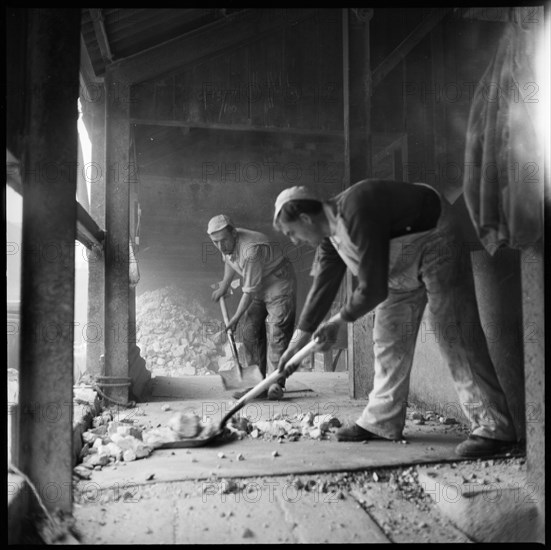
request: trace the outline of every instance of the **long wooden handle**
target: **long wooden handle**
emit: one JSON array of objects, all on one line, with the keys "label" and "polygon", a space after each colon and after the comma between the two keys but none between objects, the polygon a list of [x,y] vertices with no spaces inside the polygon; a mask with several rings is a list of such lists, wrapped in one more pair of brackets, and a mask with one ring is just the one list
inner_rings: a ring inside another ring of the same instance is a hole
[{"label": "long wooden handle", "polygon": [[229,321],[229,317],[226,304],[225,301],[225,297],[221,296],[219,300],[222,313],[224,322],[226,326],[228,325]]},{"label": "long wooden handle", "polygon": [[[316,340],[311,340],[288,360],[285,366],[286,369],[293,365],[299,366],[300,362],[311,354],[319,342]],[[340,317],[339,313],[337,313],[328,320],[327,323],[332,323],[338,321]]]},{"label": "long wooden handle", "polygon": [[266,390],[274,383],[284,376],[283,374],[276,370],[254,387],[237,401],[237,402],[222,419],[220,425],[220,429],[225,425],[228,419],[236,413],[250,401]]},{"label": "long wooden handle", "polygon": [[[276,370],[239,399],[232,409],[223,417],[220,425],[220,429],[224,426],[228,419],[232,416],[251,400],[266,390],[274,383],[283,377],[287,377],[286,375]],[[312,340],[302,348],[289,359],[286,364],[285,367],[296,364],[298,366],[302,360],[308,356],[311,353],[318,343],[316,340]],[[340,318],[338,313],[330,318],[328,323],[335,322]]]},{"label": "long wooden handle", "polygon": [[[237,347],[233,330],[229,329],[231,330],[227,330],[228,337],[232,354],[237,365],[240,374],[242,370],[237,351]],[[229,322],[229,317],[225,301],[225,297],[221,296],[219,300],[225,325],[227,326]]]}]

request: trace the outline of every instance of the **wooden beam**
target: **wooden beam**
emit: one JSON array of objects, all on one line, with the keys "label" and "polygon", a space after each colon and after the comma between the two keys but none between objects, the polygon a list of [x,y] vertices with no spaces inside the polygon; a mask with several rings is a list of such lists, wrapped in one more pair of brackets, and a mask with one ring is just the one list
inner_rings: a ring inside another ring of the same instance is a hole
[{"label": "wooden beam", "polygon": [[103,248],[103,242],[105,237],[105,233],[97,224],[87,211],[77,201],[76,205],[77,211],[77,240],[90,249],[95,247]]},{"label": "wooden beam", "polygon": [[131,118],[129,123],[140,125],[151,125],[171,127],[193,128],[197,128],[218,130],[247,131],[288,134],[293,134],[313,136],[323,136],[342,137],[344,132],[331,130],[267,126],[259,126],[244,124],[230,124],[202,122],[190,122],[174,120],[147,119],[135,118]]},{"label": "wooden beam", "polygon": [[95,83],[103,82],[103,77],[98,77],[95,73],[84,39],[81,34],[80,43],[80,70],[81,80],[87,88]]},{"label": "wooden beam", "polygon": [[[104,250],[95,248],[97,253],[89,264],[88,299],[88,310],[87,319],[91,332],[87,339],[86,356],[86,367],[87,373],[94,377],[105,374],[101,367],[101,357],[104,353],[105,325],[105,257]],[[96,101],[91,101],[88,107],[90,117],[89,134],[92,146],[92,164],[99,168],[90,189],[90,214],[100,227],[105,227],[105,163],[106,159],[105,150],[105,93],[101,93]]]},{"label": "wooden beam", "polygon": [[[370,122],[371,88],[369,37],[369,23],[372,12],[368,12],[359,22],[351,19],[349,9],[345,8],[342,12],[343,44],[343,74],[345,175],[344,184],[348,186],[371,175],[371,126]],[[348,346],[347,361],[349,377],[349,393],[352,398],[358,399],[367,397],[372,387],[374,363],[373,351],[372,326],[368,321],[369,316],[365,315],[352,324],[348,324]],[[346,281],[347,296],[351,295],[355,287],[351,274],[347,270]]]},{"label": "wooden beam", "polygon": [[[511,22],[511,16],[514,10],[524,9],[520,7],[515,8],[511,7],[494,7],[491,6],[487,7],[454,8],[455,17],[483,21],[504,22],[502,23]],[[528,7],[529,11],[527,13],[531,15],[534,14],[536,3],[533,7]]]},{"label": "wooden beam", "polygon": [[[105,362],[105,393],[113,400],[120,403],[127,403],[129,396],[129,363],[128,359],[129,327],[129,236],[130,158],[129,85],[120,78],[117,71],[108,67],[105,77],[106,96],[105,185],[105,219],[106,231],[105,254]],[[119,384],[112,387],[106,384]]]},{"label": "wooden beam", "polygon": [[[155,78],[181,69],[188,65],[238,47],[249,42],[264,39],[268,35],[291,24],[288,9],[252,9],[232,14],[224,19],[207,25],[197,30],[171,40],[138,54],[114,62],[112,66],[124,81],[134,84]],[[292,10],[300,13],[293,15],[292,23],[296,24],[316,16],[318,10],[312,9]]]},{"label": "wooden beam", "polygon": [[62,167],[73,166],[77,157],[78,139],[79,50],[80,8],[29,9],[29,28],[26,60],[27,78],[25,142],[22,158],[23,211],[21,263],[21,336],[19,378],[19,403],[20,411],[18,467],[42,493],[50,487],[54,492],[42,501],[50,511],[72,512],[73,460],[73,357],[76,212],[75,201],[77,182],[75,171]]},{"label": "wooden beam", "polygon": [[343,72],[343,124],[344,140],[343,144],[344,148],[344,164],[343,183],[344,187],[349,187],[351,182],[350,175],[350,90],[349,73],[350,69],[349,50],[349,13],[348,8],[342,8],[342,54],[343,58],[342,62]]},{"label": "wooden beam", "polygon": [[6,148],[6,183],[16,191],[17,193],[22,194],[22,188],[20,168],[20,163],[16,157]]},{"label": "wooden beam", "polygon": [[89,10],[95,33],[98,44],[103,58],[106,64],[111,63],[114,58],[110,48],[109,42],[104,23],[104,19],[100,9],[96,8],[89,8]]},{"label": "wooden beam", "polygon": [[379,65],[373,72],[373,87],[377,86],[393,68],[397,66],[418,43],[443,19],[446,15],[452,11],[451,8],[438,8],[431,11],[431,12]]}]

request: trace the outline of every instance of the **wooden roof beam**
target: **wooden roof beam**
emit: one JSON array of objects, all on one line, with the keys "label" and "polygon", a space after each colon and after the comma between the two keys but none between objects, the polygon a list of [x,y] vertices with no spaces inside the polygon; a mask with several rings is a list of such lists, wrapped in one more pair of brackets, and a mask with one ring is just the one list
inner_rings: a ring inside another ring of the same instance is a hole
[{"label": "wooden roof beam", "polygon": [[194,128],[218,130],[243,131],[252,131],[272,133],[293,134],[312,136],[322,135],[324,136],[343,137],[343,131],[335,130],[288,127],[263,126],[248,124],[242,124],[218,123],[194,121],[163,120],[157,119],[151,119],[131,118],[129,123],[139,125],[148,125],[169,127]]},{"label": "wooden roof beam", "polygon": [[[152,79],[181,69],[187,65],[261,38],[280,29],[291,23],[287,10],[260,10],[255,9],[242,12],[237,12],[194,31],[173,39],[143,52],[114,62],[112,66],[116,71],[118,79],[130,85]],[[305,10],[302,14],[297,13],[293,18],[292,25],[316,16],[318,10]]]},{"label": "wooden roof beam", "polygon": [[438,8],[432,10],[430,14],[424,18],[422,22],[385,58],[373,72],[373,87],[377,86],[389,74],[391,70],[399,64],[410,52],[446,15],[452,11],[451,8]]},{"label": "wooden roof beam", "polygon": [[113,62],[113,55],[111,51],[107,34],[105,27],[103,15],[100,8],[89,8],[90,13],[97,41],[103,58],[106,63],[110,63]]}]

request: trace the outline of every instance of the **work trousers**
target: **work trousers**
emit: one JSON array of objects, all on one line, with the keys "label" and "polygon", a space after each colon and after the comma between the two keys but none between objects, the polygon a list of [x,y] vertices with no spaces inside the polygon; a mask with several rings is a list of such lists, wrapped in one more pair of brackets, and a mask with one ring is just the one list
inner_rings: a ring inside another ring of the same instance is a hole
[{"label": "work trousers", "polygon": [[252,302],[242,317],[242,339],[247,365],[257,365],[264,377],[277,369],[280,358],[289,345],[294,329],[296,310],[296,276],[292,265],[288,260],[283,266],[264,280],[262,291],[255,294]]},{"label": "work trousers", "polygon": [[515,430],[506,399],[490,356],[479,316],[469,249],[462,240],[459,227],[446,200],[441,198],[442,210],[436,229],[391,240],[389,270],[389,293],[387,299],[375,309],[373,337],[374,343],[374,384],[368,398],[368,403],[356,423],[363,428],[388,439],[401,439],[405,423],[410,377],[417,337],[424,310],[428,308],[426,333],[435,339],[453,379],[460,407],[470,422],[472,434],[495,439],[515,441]]}]

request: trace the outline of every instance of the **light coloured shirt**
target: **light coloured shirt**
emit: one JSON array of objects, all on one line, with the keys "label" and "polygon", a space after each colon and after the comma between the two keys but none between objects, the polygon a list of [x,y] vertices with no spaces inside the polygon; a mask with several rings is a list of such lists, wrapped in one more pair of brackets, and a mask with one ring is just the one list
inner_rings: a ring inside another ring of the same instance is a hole
[{"label": "light coloured shirt", "polygon": [[266,234],[242,228],[236,228],[237,234],[236,244],[232,253],[223,255],[223,259],[242,277],[242,292],[254,294],[263,290],[263,283],[267,277],[280,267],[285,260],[281,244],[275,240],[271,240]]}]

